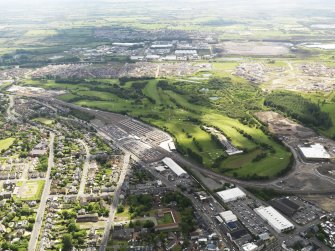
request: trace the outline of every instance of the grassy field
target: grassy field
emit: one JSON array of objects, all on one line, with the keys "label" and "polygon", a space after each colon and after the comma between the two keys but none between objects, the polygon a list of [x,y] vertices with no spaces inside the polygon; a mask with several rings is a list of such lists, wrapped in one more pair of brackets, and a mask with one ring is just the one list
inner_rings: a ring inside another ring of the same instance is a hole
[{"label": "grassy field", "polygon": [[[140,90],[136,89],[136,98],[125,98],[118,93],[112,93],[108,91],[115,80],[103,80],[99,86],[99,91],[96,90],[96,84],[91,86],[87,83],[73,84],[61,84],[50,81],[45,82],[29,81],[25,83],[52,89],[66,89],[70,92],[58,98],[62,100],[72,102],[78,105],[108,111],[125,113],[165,130],[173,136],[180,152],[189,157],[200,156],[205,166],[226,175],[247,178],[254,176],[273,177],[285,169],[290,161],[290,153],[282,146],[276,143],[259,129],[258,124],[248,112],[250,104],[261,107],[261,97],[256,89],[231,79],[232,83],[218,82],[210,84],[205,82],[201,84],[185,83],[178,83],[173,80],[168,80],[169,89],[158,84],[158,80],[147,80],[145,85]],[[228,157],[223,147],[212,139],[209,133],[201,129],[201,125],[216,127],[226,135],[236,147],[243,149],[246,153],[236,156]],[[130,93],[138,87],[137,81],[129,81],[121,88]],[[252,160],[262,153],[266,153],[266,157],[256,163]],[[207,87],[215,90],[199,95],[200,88]],[[260,148],[259,144],[265,144],[272,147],[273,151]],[[219,101],[212,102],[208,101],[211,96],[222,97]],[[253,141],[241,134],[241,131],[255,139]],[[217,161],[221,156],[227,156],[221,161]],[[243,119],[246,123],[240,123]]]},{"label": "grassy field", "polygon": [[335,137],[335,92],[327,93],[317,92],[314,92],[310,93],[300,93],[303,97],[307,98],[313,102],[314,103],[319,105],[322,112],[326,112],[328,113],[330,117],[332,122],[332,126],[328,129],[324,129],[320,130],[320,133],[323,134],[328,137],[333,138]]},{"label": "grassy field", "polygon": [[15,140],[15,138],[9,138],[1,140],[0,141],[0,152],[3,151],[7,150],[14,142]]},{"label": "grassy field", "polygon": [[169,224],[174,223],[173,218],[171,213],[164,213],[164,216],[160,218],[159,217],[157,221],[159,225]]},{"label": "grassy field", "polygon": [[39,180],[37,181],[31,181],[25,182],[19,181],[17,184],[18,187],[20,187],[19,192],[22,188],[22,193],[17,195],[22,200],[30,201],[33,200],[40,200],[40,199],[42,195],[45,182],[44,180]]},{"label": "grassy field", "polygon": [[161,99],[160,94],[157,88],[157,82],[155,81],[150,81],[143,90],[144,95],[151,98],[155,101],[157,105],[161,105],[162,104],[162,100]]},{"label": "grassy field", "polygon": [[43,37],[55,35],[57,34],[57,31],[55,30],[39,30],[35,29],[37,30],[30,30],[26,32],[24,36],[31,37]]},{"label": "grassy field", "polygon": [[330,117],[332,121],[333,125],[330,129],[323,131],[324,134],[329,137],[335,137],[335,103],[329,103],[321,106],[321,110],[325,112],[329,113]]},{"label": "grassy field", "polygon": [[55,121],[52,119],[41,117],[33,119],[33,121],[41,123],[45,125],[52,125]]}]

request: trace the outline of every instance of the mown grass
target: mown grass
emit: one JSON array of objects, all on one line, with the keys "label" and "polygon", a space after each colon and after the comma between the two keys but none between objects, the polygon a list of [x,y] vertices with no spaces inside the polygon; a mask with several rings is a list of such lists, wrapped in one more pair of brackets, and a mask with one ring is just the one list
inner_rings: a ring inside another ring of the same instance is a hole
[{"label": "mown grass", "polygon": [[[21,200],[27,201],[40,200],[43,192],[45,181],[43,180],[40,180],[36,181],[29,181],[25,183],[25,185],[27,188],[31,185],[37,185],[37,189],[35,193],[27,194],[25,195],[28,195],[24,197],[20,197]],[[21,181],[17,183],[17,186],[22,187],[24,183]]]},{"label": "mown grass", "polygon": [[[226,90],[224,86],[215,94],[229,101],[219,106],[212,106],[209,102],[204,105],[197,104],[191,99],[199,93],[194,89],[198,85],[186,84],[180,85],[184,92],[174,92],[173,80],[168,80],[173,88],[164,90],[157,86],[158,80],[148,80],[141,92],[142,97],[136,100],[121,98],[115,94],[105,91],[94,91],[96,85],[80,84],[60,84],[50,81],[42,83],[39,86],[50,88],[64,88],[71,92],[58,98],[78,105],[112,112],[125,113],[165,130],[174,137],[180,152],[187,156],[190,150],[201,157],[204,166],[226,175],[247,178],[253,176],[274,177],[286,168],[290,161],[290,152],[267,136],[263,131],[257,128],[257,123],[249,125],[243,124],[236,118],[232,118],[227,115],[227,108],[230,115],[235,113],[230,109],[235,109],[236,113],[243,114],[245,109],[236,107],[237,101],[249,103],[254,102],[259,102],[258,97],[251,96],[247,93],[242,93],[240,87],[233,85]],[[227,136],[236,147],[244,149],[245,153],[235,156],[228,157],[223,147],[212,139],[210,134],[201,129],[201,125],[206,125],[218,128]],[[254,163],[255,157],[262,153],[267,153],[267,157]],[[136,82],[126,82],[126,89],[136,88]],[[266,144],[272,148],[273,152],[262,148],[258,144]],[[251,136],[255,141],[249,139],[241,134],[241,130]],[[220,162],[215,162],[220,156],[227,156]],[[101,86],[111,84],[107,81],[102,81]],[[38,85],[35,81],[31,83]],[[206,83],[200,85],[206,86]]]},{"label": "mown grass", "polygon": [[6,139],[0,140],[0,152],[5,151],[10,148],[15,141],[15,138],[8,138]]},{"label": "mown grass", "polygon": [[52,125],[54,122],[54,120],[52,119],[41,117],[33,119],[33,121],[41,123],[45,125]]},{"label": "mown grass", "polygon": [[148,97],[152,98],[156,103],[158,105],[162,104],[162,102],[159,91],[157,87],[157,81],[150,81],[145,87],[143,90],[143,94],[147,96]]}]

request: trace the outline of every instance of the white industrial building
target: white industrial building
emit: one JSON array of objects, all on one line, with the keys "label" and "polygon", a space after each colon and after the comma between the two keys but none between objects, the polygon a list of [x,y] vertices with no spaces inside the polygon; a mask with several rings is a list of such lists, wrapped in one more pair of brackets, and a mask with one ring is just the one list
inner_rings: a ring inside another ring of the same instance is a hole
[{"label": "white industrial building", "polygon": [[222,224],[224,222],[222,218],[220,216],[216,216],[217,221]]},{"label": "white industrial building", "polygon": [[234,213],[233,215],[233,212],[229,210],[230,211],[225,211],[220,213],[219,216],[227,223],[237,221],[237,217]]},{"label": "white industrial building", "polygon": [[308,146],[303,146],[299,147],[299,149],[301,153],[306,160],[329,160],[331,157],[329,153],[327,151],[324,146],[318,143],[316,143],[316,144]]},{"label": "white industrial building", "polygon": [[165,49],[172,48],[173,46],[173,44],[153,44],[152,46],[151,44],[151,49]]},{"label": "white industrial building", "polygon": [[259,250],[259,248],[256,244],[252,243],[247,243],[243,245],[242,248],[243,251],[255,251]]},{"label": "white industrial building", "polygon": [[262,206],[253,210],[264,220],[276,231],[279,233],[294,229],[294,225],[283,216],[276,210],[272,207],[270,206],[266,207]]},{"label": "white industrial building", "polygon": [[160,173],[162,173],[166,171],[166,168],[163,166],[159,166],[155,167],[155,170]]},{"label": "white industrial building", "polygon": [[158,55],[147,55],[146,58],[148,60],[159,60],[161,57]]},{"label": "white industrial building", "polygon": [[197,56],[197,51],[195,50],[176,50],[175,53],[175,55],[180,56]]},{"label": "white industrial building", "polygon": [[178,165],[175,161],[170,158],[167,157],[162,160],[164,164],[170,168],[178,177],[188,177],[188,176],[187,172]]},{"label": "white industrial building", "polygon": [[221,191],[217,193],[223,201],[225,203],[237,200],[238,199],[245,198],[246,196],[246,195],[240,188],[236,187],[231,189]]}]

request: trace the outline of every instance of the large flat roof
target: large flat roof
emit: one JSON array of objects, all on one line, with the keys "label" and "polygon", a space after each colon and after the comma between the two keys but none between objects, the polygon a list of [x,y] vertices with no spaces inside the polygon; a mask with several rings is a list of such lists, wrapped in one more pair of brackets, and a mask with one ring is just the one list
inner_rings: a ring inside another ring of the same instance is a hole
[{"label": "large flat roof", "polygon": [[330,159],[331,157],[323,145],[319,144],[315,144],[307,147],[299,147],[300,151],[301,151],[305,158],[310,159]]},{"label": "large flat roof", "polygon": [[224,221],[228,223],[228,222],[232,222],[237,221],[237,218],[235,214],[233,214],[233,212],[229,210],[230,211],[225,211],[220,213],[219,215]]},{"label": "large flat roof", "polygon": [[263,206],[255,209],[254,209],[257,214],[262,218],[268,222],[270,226],[272,226],[275,230],[280,232],[289,229],[293,229],[294,227],[295,226],[282,215],[276,210],[271,206],[265,207]]},{"label": "large flat roof", "polygon": [[240,188],[236,187],[231,189],[221,191],[217,193],[221,198],[224,202],[234,201],[234,200],[245,197],[246,195]]},{"label": "large flat roof", "polygon": [[162,160],[164,164],[168,166],[177,176],[180,176],[184,174],[187,174],[187,172],[178,165],[175,161],[170,158],[167,157]]}]

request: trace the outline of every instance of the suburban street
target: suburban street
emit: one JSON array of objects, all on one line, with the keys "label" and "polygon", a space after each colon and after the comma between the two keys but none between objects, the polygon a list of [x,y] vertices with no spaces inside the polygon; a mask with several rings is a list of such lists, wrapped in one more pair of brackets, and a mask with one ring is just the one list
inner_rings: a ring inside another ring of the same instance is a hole
[{"label": "suburban street", "polygon": [[83,196],[85,192],[85,186],[87,181],[87,177],[88,171],[90,164],[90,152],[89,148],[86,143],[82,140],[77,140],[84,146],[86,153],[86,157],[85,162],[83,166],[82,176],[81,178],[80,187],[78,193],[78,197]]},{"label": "suburban street", "polygon": [[104,251],[106,250],[110,234],[114,221],[115,214],[119,203],[119,198],[121,193],[121,189],[126,175],[129,167],[130,155],[129,153],[126,153],[124,157],[123,167],[120,176],[117,186],[115,190],[113,201],[110,207],[110,210],[108,219],[104,230],[104,233],[101,244],[99,251]]},{"label": "suburban street", "polygon": [[34,251],[36,248],[40,231],[42,226],[44,213],[45,211],[47,200],[50,193],[51,182],[50,177],[50,173],[52,168],[54,164],[54,142],[55,134],[52,132],[50,132],[49,154],[48,165],[48,167],[46,175],[44,188],[39,207],[37,212],[36,219],[31,235],[31,236],[28,248],[29,251]]}]

